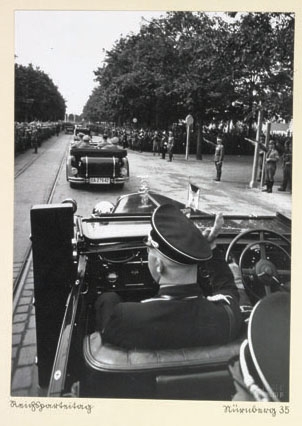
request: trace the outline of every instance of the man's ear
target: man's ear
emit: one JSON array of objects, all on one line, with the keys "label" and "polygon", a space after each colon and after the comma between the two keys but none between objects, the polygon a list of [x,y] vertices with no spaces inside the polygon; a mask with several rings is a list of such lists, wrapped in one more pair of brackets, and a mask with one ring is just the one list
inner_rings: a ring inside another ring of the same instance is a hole
[{"label": "man's ear", "polygon": [[156,269],[157,273],[161,274],[161,276],[164,270],[164,264],[160,258],[158,256],[156,259]]}]

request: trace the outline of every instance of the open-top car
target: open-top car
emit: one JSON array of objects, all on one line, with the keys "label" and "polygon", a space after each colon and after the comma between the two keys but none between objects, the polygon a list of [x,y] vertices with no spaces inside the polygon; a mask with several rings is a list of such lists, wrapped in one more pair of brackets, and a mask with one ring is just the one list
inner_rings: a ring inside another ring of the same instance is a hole
[{"label": "open-top car", "polygon": [[[38,371],[40,388],[50,397],[90,397],[231,400],[235,391],[232,377],[229,372],[229,363],[232,358],[238,357],[241,345],[246,336],[246,325],[236,340],[223,345],[160,350],[125,349],[102,342],[101,334],[95,329],[95,300],[101,293],[117,291],[127,301],[140,301],[156,294],[158,286],[149,272],[147,260],[147,248],[144,242],[151,228],[150,221],[153,211],[161,204],[172,204],[185,213],[200,231],[213,225],[215,216],[198,210],[190,210],[181,203],[146,189],[140,192],[120,197],[114,206],[106,202],[100,203],[89,216],[83,217],[76,215],[76,203],[69,199],[60,204],[34,206],[31,210],[31,229],[34,275]],[[216,251],[229,262],[235,261],[241,271],[244,288],[251,302],[251,306],[242,306],[242,313],[246,321],[252,309],[261,299],[269,297],[271,293],[288,292],[290,280],[290,254],[291,220],[280,214],[269,216],[224,215],[224,225],[216,241]],[[211,287],[201,270],[197,279],[205,294],[211,295]]]},{"label": "open-top car", "polygon": [[74,141],[79,141],[80,139],[80,134],[84,136],[84,135],[88,135],[91,136],[91,129],[85,126],[80,125],[76,125],[74,131]]},{"label": "open-top car", "polygon": [[[88,143],[83,143],[79,137],[81,130],[75,136],[76,139],[70,146],[66,164],[66,178],[72,188],[81,185],[85,184],[96,185],[113,185],[121,187],[129,180],[129,164],[127,154],[127,150],[121,148],[116,144],[111,143],[111,141],[104,141],[102,137],[98,136],[93,136]],[[88,137],[89,131],[86,135],[82,134],[83,140]]]}]

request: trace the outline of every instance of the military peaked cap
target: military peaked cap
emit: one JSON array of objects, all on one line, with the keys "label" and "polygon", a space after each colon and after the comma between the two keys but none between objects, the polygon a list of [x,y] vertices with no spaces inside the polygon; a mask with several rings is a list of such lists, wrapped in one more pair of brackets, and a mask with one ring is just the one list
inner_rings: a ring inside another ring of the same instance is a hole
[{"label": "military peaked cap", "polygon": [[201,233],[199,229],[178,209],[173,205],[165,204],[158,207],[154,212],[151,219],[152,230],[150,236],[158,245],[158,250],[172,260],[182,264],[195,264],[210,259],[212,256],[212,252],[209,244],[206,238]]},{"label": "military peaked cap", "polygon": [[249,369],[256,383],[262,387],[268,394],[271,400],[276,401],[289,401],[289,367],[290,345],[290,297],[289,293],[283,292],[277,292],[262,299],[254,308],[249,321],[248,332],[248,344],[244,355]]}]

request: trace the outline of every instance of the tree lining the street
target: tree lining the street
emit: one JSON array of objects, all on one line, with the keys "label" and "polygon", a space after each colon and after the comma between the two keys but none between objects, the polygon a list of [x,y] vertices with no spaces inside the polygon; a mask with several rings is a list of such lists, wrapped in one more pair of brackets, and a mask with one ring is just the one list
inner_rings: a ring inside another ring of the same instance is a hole
[{"label": "tree lining the street", "polygon": [[56,121],[65,118],[66,105],[65,101],[58,89],[49,76],[38,67],[34,68],[31,63],[27,66],[15,64],[15,121],[21,122],[26,121],[40,120],[41,121]]},{"label": "tree lining the street", "polygon": [[83,117],[93,121],[108,121],[115,122],[119,125],[132,121],[133,117],[137,118],[139,126],[166,128],[189,114],[194,117],[197,131],[197,156],[199,156],[201,135],[204,126],[215,123],[243,122],[249,130],[257,118],[257,110],[260,100],[265,119],[281,119],[290,120],[292,116],[293,74],[294,14],[281,13],[253,13],[239,14],[233,19],[224,19],[220,16],[211,15],[199,12],[168,12],[166,16],[146,22],[142,26],[138,34],[130,34],[119,39],[111,50],[106,52],[104,64],[95,71],[97,86],[92,93],[83,110]]},{"label": "tree lining the street", "polygon": [[233,67],[234,89],[236,96],[236,100],[240,101],[243,107],[240,112],[237,107],[237,119],[243,119],[252,115],[255,119],[255,105],[261,103],[265,119],[272,120],[283,119],[289,121],[292,117],[293,81],[294,25],[294,18],[292,14],[263,13],[245,14],[241,20],[233,25],[234,36],[230,38],[228,49]]}]

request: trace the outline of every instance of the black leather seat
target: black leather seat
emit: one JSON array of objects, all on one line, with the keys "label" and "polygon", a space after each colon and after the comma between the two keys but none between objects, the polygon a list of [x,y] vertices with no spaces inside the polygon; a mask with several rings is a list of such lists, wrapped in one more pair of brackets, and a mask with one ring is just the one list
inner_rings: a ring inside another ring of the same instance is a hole
[{"label": "black leather seat", "polygon": [[165,370],[177,369],[183,371],[191,369],[193,367],[198,367],[202,370],[217,369],[222,368],[227,365],[230,358],[239,354],[239,349],[242,338],[236,340],[223,346],[196,347],[170,350],[152,350],[154,351],[132,349],[134,350],[129,350],[116,347],[109,344],[103,344],[100,334],[97,331],[84,339],[84,357],[89,366],[94,369],[103,372],[144,372],[151,371],[161,372]]},{"label": "black leather seat", "polygon": [[[84,356],[90,375],[94,372],[94,387],[98,384],[107,383],[107,388],[113,389],[113,382],[117,380],[117,376],[122,377],[113,390],[109,391],[105,396],[114,397],[116,393],[120,392],[119,397],[140,397],[168,399],[226,400],[231,398],[233,390],[233,383],[228,371],[228,363],[231,358],[238,355],[243,337],[223,346],[197,347],[168,350],[127,350],[103,343],[99,333],[95,332],[84,339]],[[121,391],[121,387],[125,387],[126,377],[133,377],[130,381],[132,388]],[[138,389],[142,382],[144,391]],[[102,378],[97,379],[98,375]]]}]

